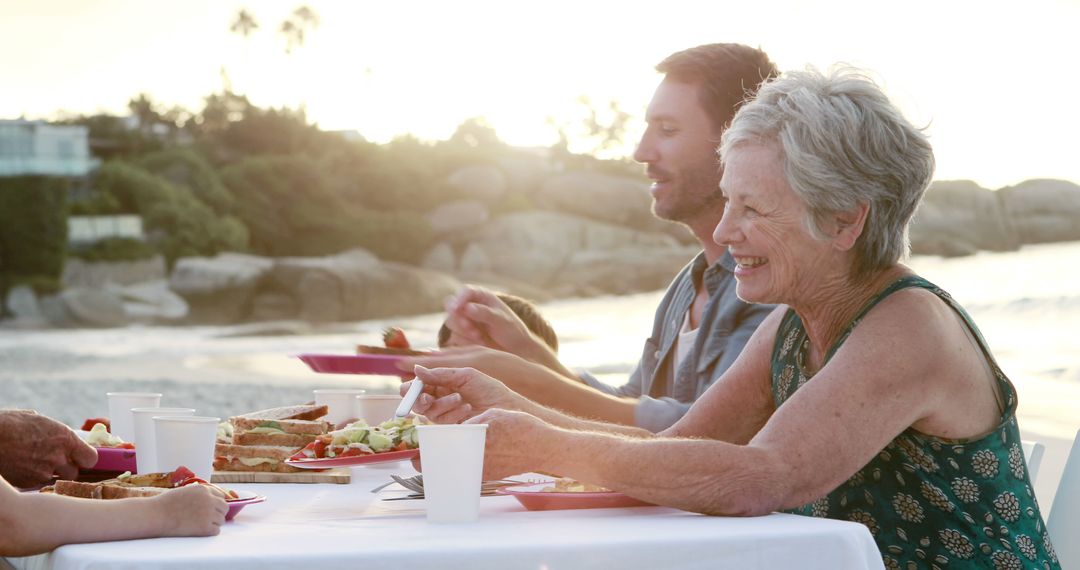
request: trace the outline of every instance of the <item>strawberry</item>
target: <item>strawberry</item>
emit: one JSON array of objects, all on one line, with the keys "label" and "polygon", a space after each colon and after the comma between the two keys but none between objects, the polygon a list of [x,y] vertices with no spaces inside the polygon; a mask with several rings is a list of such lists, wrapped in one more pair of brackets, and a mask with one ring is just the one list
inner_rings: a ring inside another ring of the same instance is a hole
[{"label": "strawberry", "polygon": [[383,330],[383,339],[385,347],[388,348],[409,349],[410,345],[403,330],[397,327],[389,327]]}]

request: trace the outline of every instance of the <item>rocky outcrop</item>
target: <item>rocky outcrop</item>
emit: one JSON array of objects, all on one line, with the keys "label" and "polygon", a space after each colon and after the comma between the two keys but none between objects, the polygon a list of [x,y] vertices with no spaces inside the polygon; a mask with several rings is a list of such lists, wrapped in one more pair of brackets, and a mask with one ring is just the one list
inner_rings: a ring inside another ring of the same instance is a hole
[{"label": "rocky outcrop", "polygon": [[447,178],[448,185],[459,195],[489,203],[493,203],[502,199],[507,189],[507,182],[502,170],[496,166],[486,165],[470,165],[457,170]]},{"label": "rocky outcrop", "polygon": [[998,251],[1014,250],[1024,244],[1080,240],[1080,186],[1061,180],[1029,180],[1019,185],[994,191],[983,188],[970,181],[936,181],[927,192],[911,226],[912,253],[952,256],[971,254],[981,250]]},{"label": "rocky outcrop", "polygon": [[483,224],[489,220],[490,216],[488,207],[482,202],[474,200],[465,200],[452,202],[439,206],[427,215],[428,222],[433,232],[437,235],[455,234],[466,231]]},{"label": "rocky outcrop", "polygon": [[1003,188],[997,192],[1001,202],[1004,215],[1013,222],[1019,239],[1023,243],[1039,243],[1080,240],[1080,186],[1069,182],[1058,180],[1028,180],[1016,186]]},{"label": "rocky outcrop", "polygon": [[248,315],[257,286],[275,265],[272,259],[250,255],[234,253],[222,253],[212,258],[200,257],[180,258],[177,262],[169,279],[169,288],[183,298],[190,306],[189,320],[200,323],[221,324],[237,322]]},{"label": "rocky outcrop", "polygon": [[66,287],[79,287],[100,288],[108,284],[121,285],[128,285],[145,282],[165,279],[168,274],[164,257],[157,255],[147,259],[131,261],[87,261],[77,258],[70,258],[65,262],[61,279],[62,284]]},{"label": "rocky outcrop", "polygon": [[970,181],[945,181],[935,183],[928,189],[911,225],[910,234],[913,253],[949,256],[966,255],[980,250],[1005,251],[1016,249],[1020,244],[1013,222],[1004,214],[998,195]]}]

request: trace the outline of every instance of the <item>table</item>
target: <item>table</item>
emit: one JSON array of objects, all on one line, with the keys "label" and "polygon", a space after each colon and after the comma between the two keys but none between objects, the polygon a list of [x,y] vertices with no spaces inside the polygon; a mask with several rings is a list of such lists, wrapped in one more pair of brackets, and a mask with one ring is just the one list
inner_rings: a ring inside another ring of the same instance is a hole
[{"label": "table", "polygon": [[882,559],[866,527],[853,523],[780,514],[751,518],[710,517],[664,507],[546,511],[527,511],[509,495],[481,498],[481,518],[477,523],[454,525],[427,524],[423,500],[381,501],[385,497],[405,495],[404,491],[388,489],[376,495],[368,491],[389,478],[389,473],[413,473],[406,463],[396,470],[356,467],[350,485],[306,484],[234,484],[230,487],[268,496],[267,502],[248,506],[214,538],[167,538],[65,546],[45,555],[7,560],[16,568],[65,570],[132,569],[192,569],[253,570],[356,567],[367,570],[412,568],[525,569],[623,568],[627,569],[710,568],[770,569],[779,568],[830,569],[883,568]]}]

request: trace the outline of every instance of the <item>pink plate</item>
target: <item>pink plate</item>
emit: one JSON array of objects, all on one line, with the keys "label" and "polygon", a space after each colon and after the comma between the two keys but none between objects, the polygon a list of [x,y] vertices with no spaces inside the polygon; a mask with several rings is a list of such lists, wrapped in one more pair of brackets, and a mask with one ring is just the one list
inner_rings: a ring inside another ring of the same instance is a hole
[{"label": "pink plate", "polygon": [[265,496],[258,495],[249,491],[237,491],[239,498],[227,501],[228,509],[225,519],[231,521],[242,508],[247,505],[262,502],[266,500]]},{"label": "pink plate", "polygon": [[313,371],[321,373],[383,375],[398,376],[411,376],[411,373],[398,369],[395,365],[405,356],[397,355],[367,354],[351,355],[317,354],[302,354],[297,357],[308,365]]},{"label": "pink plate", "polygon": [[132,449],[114,448],[104,448],[100,447],[96,449],[98,453],[98,461],[91,469],[101,471],[113,471],[120,472],[129,471],[135,474],[136,470],[136,451]]},{"label": "pink plate", "polygon": [[617,492],[545,492],[541,490],[554,484],[550,482],[523,486],[517,486],[501,488],[495,491],[499,494],[513,495],[527,510],[545,510],[634,507],[654,505]]},{"label": "pink plate", "polygon": [[286,464],[294,467],[306,469],[324,469],[328,468],[353,466],[410,459],[419,455],[419,449],[410,449],[399,451],[394,451],[341,458],[307,459],[298,458],[299,454],[285,461]]}]

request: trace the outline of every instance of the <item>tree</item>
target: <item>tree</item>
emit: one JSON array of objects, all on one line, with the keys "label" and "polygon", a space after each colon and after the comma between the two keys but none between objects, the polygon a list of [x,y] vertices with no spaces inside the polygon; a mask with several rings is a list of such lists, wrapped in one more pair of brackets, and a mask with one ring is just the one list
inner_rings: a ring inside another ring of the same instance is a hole
[{"label": "tree", "polygon": [[254,31],[260,27],[252,14],[245,9],[241,9],[237,14],[229,29],[233,33],[240,34],[246,41]]},{"label": "tree", "polygon": [[320,23],[320,19],[316,13],[308,6],[304,5],[294,10],[290,17],[283,21],[279,29],[279,33],[286,39],[286,53],[291,54],[293,50],[303,46],[304,45],[307,33],[319,27]]}]

